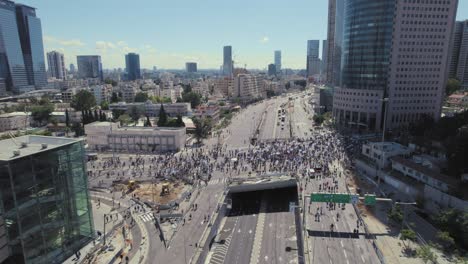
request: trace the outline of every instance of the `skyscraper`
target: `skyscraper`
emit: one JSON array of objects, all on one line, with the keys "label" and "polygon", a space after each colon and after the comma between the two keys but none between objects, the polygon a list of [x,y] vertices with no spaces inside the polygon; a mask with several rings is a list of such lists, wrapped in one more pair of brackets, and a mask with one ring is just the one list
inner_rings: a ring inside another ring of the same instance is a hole
[{"label": "skyscraper", "polygon": [[281,59],[282,61],[281,56],[281,52],[280,50],[276,50],[275,52],[274,50],[274,62],[276,69],[277,73],[280,73],[281,71],[281,65],[282,67]]},{"label": "skyscraper", "polygon": [[386,129],[397,128],[419,120],[424,114],[437,120],[440,118],[448,70],[452,31],[454,25],[458,0],[434,1],[405,1],[385,0],[374,1],[362,0],[346,0],[344,31],[341,86],[335,90],[333,102],[333,115],[338,125],[355,129],[382,130],[384,121]]},{"label": "skyscraper", "polygon": [[103,78],[103,73],[102,68],[101,57],[98,55],[84,55],[80,56],[77,56],[78,73],[78,77],[81,78],[99,78],[102,82]]},{"label": "skyscraper", "polygon": [[277,73],[275,64],[269,64],[268,67],[268,75],[271,76],[276,75],[276,73]]},{"label": "skyscraper", "polygon": [[327,40],[323,40],[322,45],[322,60],[321,69],[321,73],[324,79],[326,80],[326,72],[327,56],[328,56],[327,52],[328,48],[328,44]]},{"label": "skyscraper", "polygon": [[139,55],[134,53],[130,53],[125,56],[126,65],[127,79],[130,80],[134,80],[141,79],[140,68],[140,62]]},{"label": "skyscraper", "polygon": [[186,71],[189,73],[193,73],[197,72],[197,63],[195,62],[187,62],[186,65]]},{"label": "skyscraper", "polygon": [[321,65],[319,57],[319,45],[320,41],[318,40],[308,40],[307,45],[307,59],[306,63],[307,71],[307,75],[310,76],[320,74],[320,69]]},{"label": "skyscraper", "polygon": [[41,21],[36,17],[35,8],[24,5],[17,4],[16,7],[18,30],[28,79],[29,85],[34,85],[37,89],[47,87],[47,79],[43,45]]},{"label": "skyscraper", "polygon": [[49,72],[51,77],[53,77],[57,79],[66,79],[66,71],[65,67],[64,56],[63,54],[56,51],[52,51],[47,53],[48,69]]},{"label": "skyscraper", "polygon": [[35,15],[35,9],[22,5],[17,5],[13,2],[8,0],[0,0],[0,78],[3,79],[7,89],[16,93],[21,93],[41,88],[47,85],[42,38],[42,33],[40,21]]},{"label": "skyscraper", "polygon": [[455,29],[452,40],[452,51],[450,63],[449,77],[458,79],[461,83],[463,89],[468,89],[468,20],[463,21],[456,21]]},{"label": "skyscraper", "polygon": [[340,85],[341,73],[341,65],[343,30],[344,4],[344,0],[329,0],[328,11],[327,45],[326,51],[327,51],[325,70],[326,83],[332,86],[336,86]]},{"label": "skyscraper", "polygon": [[233,70],[232,51],[232,47],[230,46],[224,46],[223,49],[223,75],[226,76],[231,76],[231,78],[233,74]]},{"label": "skyscraper", "polygon": [[75,70],[75,66],[72,62],[69,67],[71,68],[69,68],[71,73],[73,73],[71,74],[75,73],[76,69]]},{"label": "skyscraper", "polygon": [[61,263],[94,239],[93,217],[88,189],[84,147],[83,141],[74,139],[37,136],[29,135],[0,141],[0,203],[2,207],[1,221],[2,253],[8,252],[6,263]]}]

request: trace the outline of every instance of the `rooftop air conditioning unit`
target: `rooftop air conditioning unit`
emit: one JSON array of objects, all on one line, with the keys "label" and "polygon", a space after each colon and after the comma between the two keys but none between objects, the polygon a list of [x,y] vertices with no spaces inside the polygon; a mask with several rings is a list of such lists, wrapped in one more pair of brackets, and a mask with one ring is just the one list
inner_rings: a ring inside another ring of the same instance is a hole
[{"label": "rooftop air conditioning unit", "polygon": [[28,143],[26,142],[21,142],[21,146],[22,148],[26,148],[28,145]]},{"label": "rooftop air conditioning unit", "polygon": [[14,156],[19,156],[20,155],[20,151],[18,150],[14,150],[13,153]]},{"label": "rooftop air conditioning unit", "polygon": [[42,143],[41,146],[42,149],[45,149],[49,146],[45,143]]}]

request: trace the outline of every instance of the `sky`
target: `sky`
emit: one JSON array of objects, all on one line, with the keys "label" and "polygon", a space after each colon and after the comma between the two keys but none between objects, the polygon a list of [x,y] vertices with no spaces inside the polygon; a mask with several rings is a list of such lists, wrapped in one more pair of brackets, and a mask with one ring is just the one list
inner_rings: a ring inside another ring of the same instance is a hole
[{"label": "sky", "polygon": [[[125,53],[132,52],[140,53],[140,63],[142,68],[150,68],[181,69],[185,67],[185,62],[191,61],[198,62],[198,69],[218,69],[222,64],[222,47],[230,44],[233,48],[233,59],[236,67],[266,69],[268,64],[273,62],[274,50],[282,50],[282,68],[305,69],[307,39],[326,39],[328,8],[328,0],[238,0],[234,1],[218,0],[95,0],[15,0],[17,2],[37,8],[37,16],[41,19],[45,52],[55,50],[64,53],[67,66],[71,63],[76,64],[76,55],[101,55],[104,68],[125,68]],[[457,20],[468,19],[468,0],[459,0]]]}]

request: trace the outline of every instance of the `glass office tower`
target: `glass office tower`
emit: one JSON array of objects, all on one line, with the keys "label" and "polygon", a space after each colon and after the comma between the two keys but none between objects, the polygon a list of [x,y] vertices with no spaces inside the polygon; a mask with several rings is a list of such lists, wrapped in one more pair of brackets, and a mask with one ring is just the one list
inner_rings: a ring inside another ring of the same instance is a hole
[{"label": "glass office tower", "polygon": [[0,204],[1,214],[5,222],[8,242],[10,249],[10,259],[15,263],[61,263],[93,239],[94,232],[91,207],[87,185],[86,168],[82,141],[72,139],[36,136],[25,136],[10,140],[0,141]]},{"label": "glass office tower", "polygon": [[128,53],[125,57],[126,65],[127,79],[132,81],[134,80],[141,79],[140,66],[140,59],[138,54],[134,53]]}]

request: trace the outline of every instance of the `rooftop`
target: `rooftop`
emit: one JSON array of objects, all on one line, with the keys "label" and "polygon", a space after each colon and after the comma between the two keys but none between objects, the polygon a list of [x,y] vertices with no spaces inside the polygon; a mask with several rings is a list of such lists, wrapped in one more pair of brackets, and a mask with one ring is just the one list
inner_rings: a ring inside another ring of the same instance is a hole
[{"label": "rooftop", "polygon": [[[80,140],[68,138],[58,137],[39,136],[33,135],[24,136],[2,140],[0,142],[0,161],[7,161],[16,159],[42,152],[57,148],[80,141]],[[18,155],[14,155],[14,151],[19,151]]]},{"label": "rooftop", "polygon": [[1,113],[0,118],[14,117],[17,116],[24,116],[31,115],[31,113],[29,112],[10,112],[12,113],[8,113],[2,114]]}]

